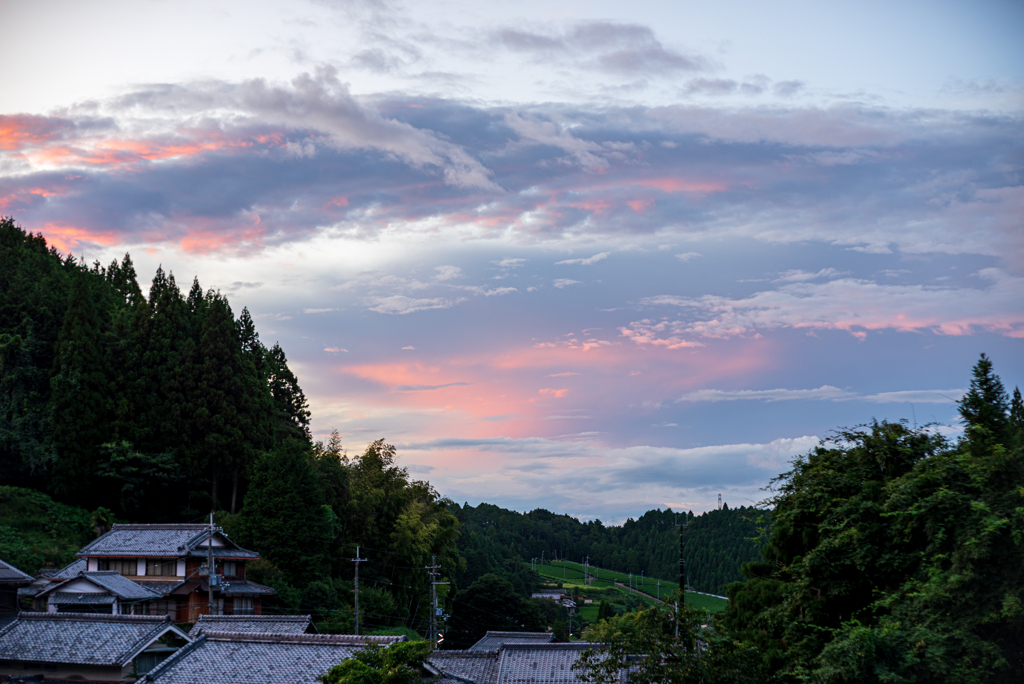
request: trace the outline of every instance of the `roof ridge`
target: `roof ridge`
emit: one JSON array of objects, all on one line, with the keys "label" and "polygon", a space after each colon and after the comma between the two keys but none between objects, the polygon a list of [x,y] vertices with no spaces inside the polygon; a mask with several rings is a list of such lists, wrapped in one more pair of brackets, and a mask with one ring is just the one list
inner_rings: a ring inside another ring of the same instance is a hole
[{"label": "roof ridge", "polygon": [[596,649],[608,648],[604,643],[590,642],[552,643],[520,644],[509,643],[501,645],[501,649],[505,651],[512,650],[571,650]]},{"label": "roof ridge", "polygon": [[207,629],[202,633],[208,640],[217,641],[279,643],[298,643],[328,645],[346,645],[389,644],[407,640],[405,636],[361,635],[331,634],[274,634],[220,631]]},{"label": "roof ridge", "polygon": [[210,525],[202,522],[115,522],[111,530],[120,529],[182,529],[186,530],[193,529],[209,529]]},{"label": "roof ridge", "polygon": [[27,612],[23,611],[18,614],[18,620],[48,621],[91,622],[133,623],[150,623],[154,624],[164,623],[173,624],[169,616],[129,615],[118,615],[83,613],[61,613],[39,612]]},{"label": "roof ridge", "polygon": [[311,615],[222,615],[218,616],[200,615],[199,622],[218,620],[239,621],[260,620],[262,619],[280,621],[311,621]]}]

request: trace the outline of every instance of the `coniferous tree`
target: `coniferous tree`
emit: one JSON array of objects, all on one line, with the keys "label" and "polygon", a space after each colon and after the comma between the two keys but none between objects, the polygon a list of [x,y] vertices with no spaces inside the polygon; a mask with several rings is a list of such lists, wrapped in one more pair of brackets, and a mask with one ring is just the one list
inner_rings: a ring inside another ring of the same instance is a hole
[{"label": "coniferous tree", "polygon": [[276,343],[266,354],[269,373],[268,380],[273,400],[273,431],[275,441],[294,438],[310,440],[309,422],[310,414],[305,396],[298,383],[297,379],[288,366],[284,350]]},{"label": "coniferous tree", "polygon": [[1024,448],[1024,403],[1019,388],[1015,387],[1012,397],[1010,408],[1009,423],[1009,428],[1013,445],[1016,447]]},{"label": "coniferous tree", "polygon": [[74,279],[66,314],[59,338],[53,378],[50,410],[53,422],[53,446],[56,456],[56,466],[50,481],[54,492],[70,501],[80,501],[94,479],[101,445],[106,441],[110,409],[110,395],[109,370],[105,364],[103,322],[95,304],[86,274],[79,272]]},{"label": "coniferous tree", "polygon": [[248,422],[244,413],[244,392],[246,388],[243,381],[242,352],[237,341],[235,323],[226,299],[218,294],[206,295],[201,323],[199,380],[195,403],[196,430],[200,438],[197,442],[197,464],[211,481],[211,504],[218,507],[218,486],[222,468],[230,472],[243,458],[244,444],[247,438],[245,431]]},{"label": "coniferous tree", "polygon": [[997,443],[1006,443],[1009,410],[1008,399],[1004,386],[998,376],[994,374],[992,361],[983,353],[973,369],[969,390],[959,402],[960,413],[969,429],[985,429]]}]

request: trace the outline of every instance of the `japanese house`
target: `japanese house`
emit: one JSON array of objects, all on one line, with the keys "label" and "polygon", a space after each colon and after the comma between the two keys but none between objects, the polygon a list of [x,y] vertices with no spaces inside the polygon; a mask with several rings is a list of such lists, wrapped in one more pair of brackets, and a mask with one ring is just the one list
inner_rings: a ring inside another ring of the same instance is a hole
[{"label": "japanese house", "polygon": [[47,680],[80,680],[96,682],[119,682],[126,678],[141,676],[190,641],[187,635],[174,625],[168,617],[98,615],[75,613],[21,613],[16,620],[0,630],[0,675],[11,677],[43,676]]}]

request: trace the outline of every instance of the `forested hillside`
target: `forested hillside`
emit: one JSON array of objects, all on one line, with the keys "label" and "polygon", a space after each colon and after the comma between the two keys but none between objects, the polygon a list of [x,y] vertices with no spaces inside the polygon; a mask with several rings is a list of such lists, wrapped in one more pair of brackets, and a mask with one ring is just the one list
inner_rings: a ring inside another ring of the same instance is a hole
[{"label": "forested hillside", "polygon": [[211,500],[233,512],[242,502],[249,468],[259,453],[293,439],[308,440],[309,410],[279,345],[268,348],[261,343],[246,309],[236,320],[226,297],[193,281],[187,295],[180,290],[173,275],[157,270],[147,297],[141,292],[130,256],[104,267],[98,263],[89,266],[46,246],[44,238],[24,233],[9,218],[0,222],[0,428],[0,476],[2,483],[44,489],[62,500],[92,509],[102,504],[131,519],[151,521],[179,520],[211,509]]},{"label": "forested hillside", "polygon": [[513,583],[520,582],[518,564],[521,560],[565,558],[579,563],[587,556],[592,565],[628,573],[673,581],[678,581],[680,529],[675,525],[686,523],[682,536],[688,583],[693,589],[709,593],[721,593],[725,584],[742,579],[740,568],[743,563],[760,559],[757,540],[761,524],[768,518],[767,512],[745,507],[730,509],[726,503],[722,509],[696,515],[691,512],[674,513],[670,510],[651,510],[635,520],[630,518],[621,526],[606,526],[597,520],[584,523],[568,515],[557,515],[542,509],[523,514],[488,504],[455,506],[451,509],[464,527],[460,547],[466,559],[466,570],[459,575],[461,586],[487,572],[509,575]]},{"label": "forested hillside", "polygon": [[34,573],[40,565],[60,565],[93,534],[91,518],[132,522],[196,522],[216,508],[218,521],[238,542],[260,550],[264,558],[252,566],[250,576],[279,590],[268,610],[313,612],[326,630],[351,630],[351,583],[356,545],[370,561],[361,567],[363,620],[368,627],[413,626],[422,630],[429,593],[425,568],[434,553],[446,575],[459,568],[457,521],[429,483],[414,481],[396,463],[395,449],[379,440],[360,455],[348,457],[336,436],[326,443],[312,443],[305,397],[279,345],[264,346],[246,309],[236,318],[226,297],[193,281],[186,295],[172,274],[157,270],[147,296],[141,290],[129,255],[107,266],[86,264],[47,247],[44,238],[23,232],[10,218],[0,220],[0,486],[0,540],[0,551]]}]

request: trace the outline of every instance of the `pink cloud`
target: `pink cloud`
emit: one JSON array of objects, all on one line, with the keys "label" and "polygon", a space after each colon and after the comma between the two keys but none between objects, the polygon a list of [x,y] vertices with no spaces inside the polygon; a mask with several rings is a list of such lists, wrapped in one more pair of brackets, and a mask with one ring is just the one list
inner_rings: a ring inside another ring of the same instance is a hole
[{"label": "pink cloud", "polygon": [[118,243],[118,236],[111,232],[99,232],[73,226],[48,223],[40,231],[51,245],[65,253],[70,253],[75,249],[84,245],[98,245],[111,246]]}]

